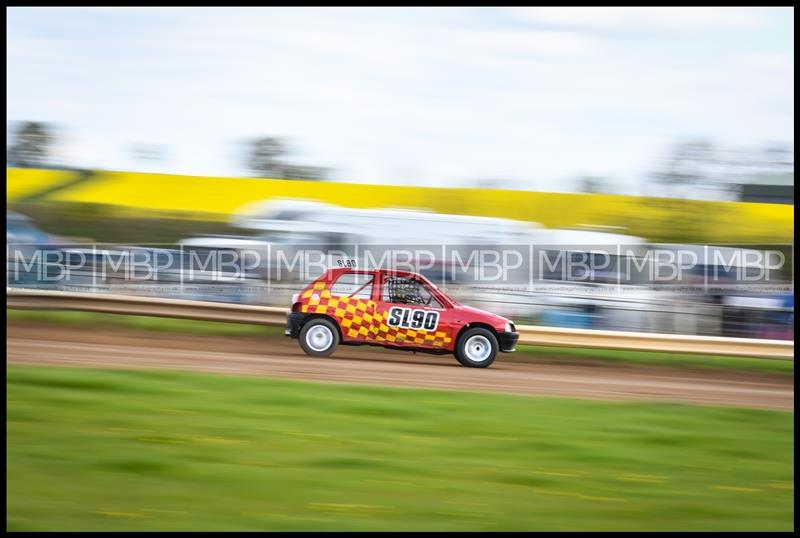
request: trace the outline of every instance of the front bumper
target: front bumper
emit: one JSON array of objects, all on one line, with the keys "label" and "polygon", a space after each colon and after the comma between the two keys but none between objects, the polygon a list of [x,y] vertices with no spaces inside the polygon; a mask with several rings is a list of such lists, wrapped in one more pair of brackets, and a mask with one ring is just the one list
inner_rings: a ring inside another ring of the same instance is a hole
[{"label": "front bumper", "polygon": [[288,336],[292,338],[297,338],[308,314],[297,312],[289,312],[287,315],[287,321],[285,329],[285,336]]},{"label": "front bumper", "polygon": [[498,332],[499,350],[502,352],[511,352],[515,351],[515,347],[517,342],[519,338],[519,332]]}]

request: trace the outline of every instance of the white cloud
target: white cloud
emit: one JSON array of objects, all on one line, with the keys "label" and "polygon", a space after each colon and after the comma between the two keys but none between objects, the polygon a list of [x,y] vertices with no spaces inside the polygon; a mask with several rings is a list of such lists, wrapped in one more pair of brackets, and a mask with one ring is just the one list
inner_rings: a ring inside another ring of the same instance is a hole
[{"label": "white cloud", "polygon": [[[626,11],[592,18],[582,11],[548,11],[549,22],[533,28],[484,24],[482,9],[470,20],[466,11],[415,11],[401,19],[395,10],[137,10],[138,25],[109,9],[102,33],[70,32],[70,18],[57,20],[58,32],[9,23],[8,111],[10,119],[54,120],[77,135],[69,149],[77,164],[131,166],[127,150],[135,142],[169,143],[169,171],[205,174],[242,173],[236,146],[245,139],[266,134],[290,137],[305,163],[336,167],[338,179],[374,182],[424,181],[443,185],[478,177],[529,178],[531,188],[558,189],[577,173],[597,173],[637,179],[675,137],[698,135],[756,141],[763,138],[793,140],[793,55],[784,48],[763,45],[747,30],[764,23],[763,11],[746,21],[709,12],[665,16]],[[683,52],[626,34],[630,28],[698,28],[702,19],[708,27],[733,27],[714,53],[694,54],[689,38],[674,41],[687,46]],[[594,28],[608,29],[608,34],[583,31]]]},{"label": "white cloud", "polygon": [[736,61],[740,63],[742,68],[758,70],[764,72],[771,72],[775,74],[782,75],[793,72],[794,63],[793,54],[774,52],[747,52],[736,55]]},{"label": "white cloud", "polygon": [[757,28],[765,23],[763,12],[750,8],[724,7],[525,7],[514,9],[514,13],[521,19],[531,23],[556,25],[577,28],[611,30],[652,31],[696,31],[720,28]]},{"label": "white cloud", "polygon": [[470,30],[453,30],[442,33],[440,44],[448,46],[447,50],[461,54],[469,53],[501,57],[505,55],[520,55],[524,56],[561,58],[588,55],[598,52],[599,40],[578,33],[558,31]]}]

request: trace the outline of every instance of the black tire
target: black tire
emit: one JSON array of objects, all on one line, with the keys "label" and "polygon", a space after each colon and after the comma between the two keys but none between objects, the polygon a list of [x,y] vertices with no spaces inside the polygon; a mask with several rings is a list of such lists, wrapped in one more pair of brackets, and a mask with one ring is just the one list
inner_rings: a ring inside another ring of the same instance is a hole
[{"label": "black tire", "polygon": [[[474,327],[463,332],[458,341],[455,348],[454,353],[461,366],[477,368],[485,368],[491,365],[497,357],[499,346],[497,339],[493,332],[487,329],[480,327]],[[469,350],[466,346],[470,346]]]},{"label": "black tire", "polygon": [[[301,347],[305,353],[311,356],[324,357],[330,356],[335,350],[339,342],[339,334],[336,325],[330,320],[323,318],[314,318],[304,324],[299,334],[299,342]],[[329,333],[326,333],[326,328]]]}]

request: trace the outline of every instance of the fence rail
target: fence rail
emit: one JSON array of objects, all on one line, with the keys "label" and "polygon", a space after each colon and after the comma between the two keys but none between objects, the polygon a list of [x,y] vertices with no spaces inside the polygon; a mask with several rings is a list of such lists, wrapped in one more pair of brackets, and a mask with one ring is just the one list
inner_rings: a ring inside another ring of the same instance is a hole
[{"label": "fence rail", "polygon": [[[166,317],[213,321],[280,326],[285,324],[287,310],[283,308],[201,301],[96,293],[82,293],[14,288],[7,288],[7,309],[72,310],[118,314]],[[774,359],[793,360],[794,341],[685,335],[592,330],[533,326],[518,326],[521,344],[684,353],[715,355],[749,356]]]}]

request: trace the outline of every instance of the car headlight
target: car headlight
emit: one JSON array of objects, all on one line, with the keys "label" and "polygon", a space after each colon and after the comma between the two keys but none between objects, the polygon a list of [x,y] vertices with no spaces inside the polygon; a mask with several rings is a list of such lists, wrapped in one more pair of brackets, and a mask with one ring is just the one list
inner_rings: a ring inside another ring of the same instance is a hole
[{"label": "car headlight", "polygon": [[513,323],[509,322],[506,324],[505,331],[508,332],[513,332],[515,331],[515,327]]}]

